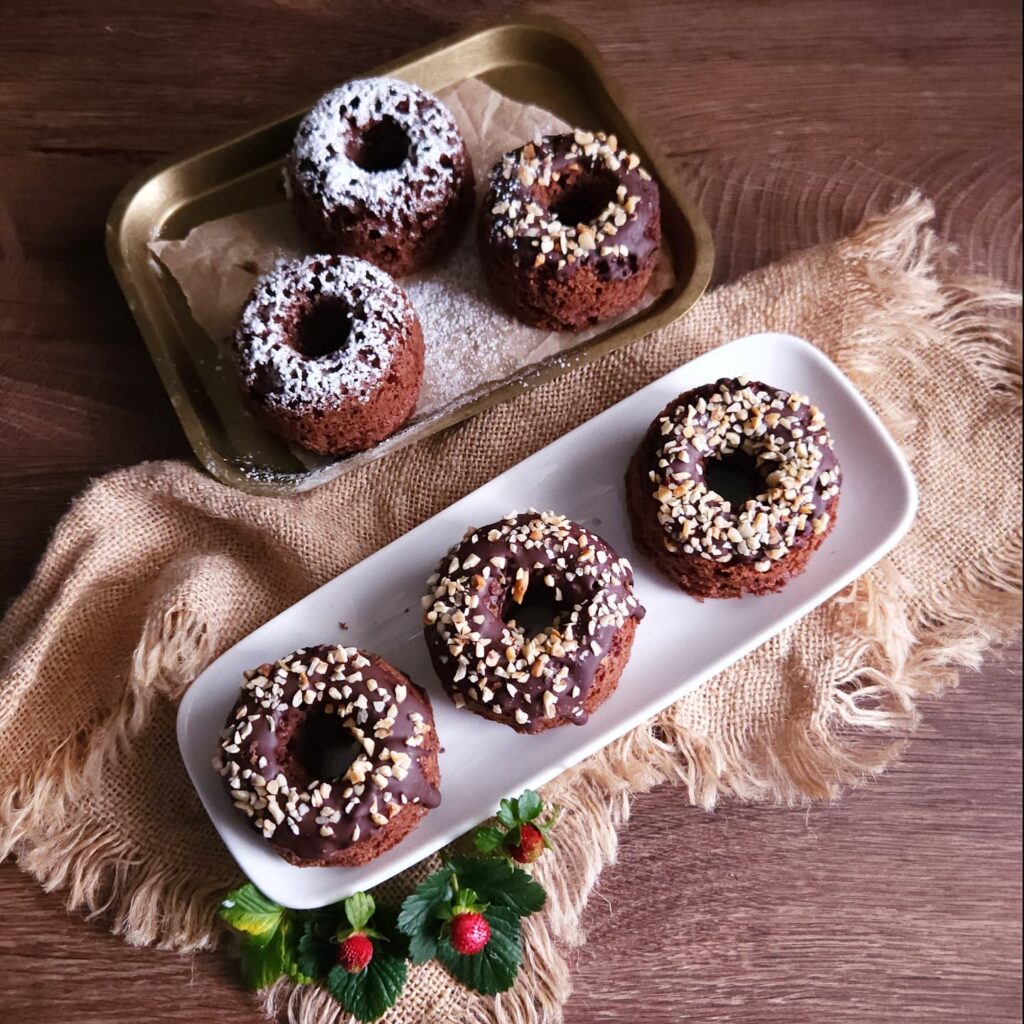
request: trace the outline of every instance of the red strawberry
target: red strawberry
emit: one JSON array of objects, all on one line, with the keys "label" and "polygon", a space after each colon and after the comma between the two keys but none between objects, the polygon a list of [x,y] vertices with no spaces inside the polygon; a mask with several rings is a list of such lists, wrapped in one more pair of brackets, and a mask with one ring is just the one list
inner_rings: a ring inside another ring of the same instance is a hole
[{"label": "red strawberry", "polygon": [[474,911],[466,911],[454,914],[451,925],[451,943],[456,952],[463,955],[474,955],[480,953],[489,943],[491,936],[491,930],[488,923],[481,913]]},{"label": "red strawberry", "polygon": [[339,944],[337,954],[337,961],[349,974],[357,974],[362,972],[372,960],[374,952],[373,944],[370,938],[364,934],[357,932],[347,937]]},{"label": "red strawberry", "polygon": [[536,826],[527,823],[519,826],[519,840],[517,844],[508,839],[506,847],[508,853],[517,863],[526,864],[535,862],[541,855],[545,848],[544,836]]}]

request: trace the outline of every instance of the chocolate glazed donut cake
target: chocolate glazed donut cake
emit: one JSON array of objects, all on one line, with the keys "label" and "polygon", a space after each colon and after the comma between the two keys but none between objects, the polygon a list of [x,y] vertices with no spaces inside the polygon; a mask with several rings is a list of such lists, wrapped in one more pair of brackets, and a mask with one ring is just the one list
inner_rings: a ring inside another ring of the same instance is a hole
[{"label": "chocolate glazed donut cake", "polygon": [[414,272],[452,247],[472,209],[474,176],[461,133],[449,110],[434,95],[397,79],[375,78],[350,82],[324,95],[300,124],[286,168],[285,183],[300,228],[319,250],[362,257],[398,276]]},{"label": "chocolate glazed donut cake", "polygon": [[544,137],[505,155],[491,171],[489,190],[482,208],[478,238],[484,270],[493,295],[517,317],[530,325],[553,330],[579,330],[628,310],[640,300],[656,264],[661,236],[659,187],[640,164],[639,157],[620,148],[614,135],[577,131],[571,134]]},{"label": "chocolate glazed donut cake", "polygon": [[298,866],[361,865],[396,845],[440,802],[439,746],[428,696],[402,673],[379,656],[351,647],[322,645],[300,650],[274,663],[246,672],[241,694],[229,716],[214,765],[224,778],[235,807],[287,861]]},{"label": "chocolate glazed donut cake", "polygon": [[525,733],[536,733],[568,723],[581,724],[615,689],[630,652],[635,631],[644,611],[634,595],[631,567],[600,537],[562,515],[532,510],[468,532],[460,543],[447,554],[430,580],[425,598],[425,637],[435,669],[457,708],[463,707]]},{"label": "chocolate glazed donut cake", "polygon": [[234,350],[248,406],[266,427],[293,442],[322,454],[340,454],[369,448],[398,429],[412,413],[418,397],[423,372],[424,346],[421,325],[404,291],[384,272],[363,260],[339,256],[314,256],[282,263],[259,280],[241,316],[234,340]]},{"label": "chocolate glazed donut cake", "polygon": [[626,478],[627,501],[635,541],[660,571],[697,599],[776,592],[801,571],[836,523],[841,475],[823,413],[807,398],[742,378],[721,380],[684,393],[668,405],[652,423],[630,463]]}]

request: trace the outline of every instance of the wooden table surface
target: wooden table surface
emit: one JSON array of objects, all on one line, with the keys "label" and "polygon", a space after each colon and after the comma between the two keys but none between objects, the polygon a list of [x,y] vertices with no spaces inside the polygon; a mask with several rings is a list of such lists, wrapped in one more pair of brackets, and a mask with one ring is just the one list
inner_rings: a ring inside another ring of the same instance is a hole
[{"label": "wooden table surface", "polygon": [[[578,955],[567,1022],[975,1022],[1020,1021],[1020,646],[967,677],[961,690],[926,706],[926,723],[902,767],[835,806],[796,811],[728,806],[711,816],[687,807],[679,791],[663,789],[638,800],[616,867],[607,871],[585,915],[592,940]],[[143,459],[189,455],[185,440],[104,259],[101,225],[124,180],[149,162],[241,128],[277,107],[455,30],[523,9],[513,3],[184,0],[3,1],[0,11],[0,531],[0,600],[19,592],[66,503],[92,476]],[[959,245],[955,266],[1021,283],[1020,8],[1010,0],[835,0],[628,2],[553,0],[542,8],[586,29],[699,198],[715,229],[718,283],[801,247],[838,235],[916,185],[935,198],[942,230]],[[43,894],[9,862],[0,868],[0,1007],[16,1022],[244,1022],[258,1016],[224,959],[129,949],[96,924],[66,914],[59,894]]]}]

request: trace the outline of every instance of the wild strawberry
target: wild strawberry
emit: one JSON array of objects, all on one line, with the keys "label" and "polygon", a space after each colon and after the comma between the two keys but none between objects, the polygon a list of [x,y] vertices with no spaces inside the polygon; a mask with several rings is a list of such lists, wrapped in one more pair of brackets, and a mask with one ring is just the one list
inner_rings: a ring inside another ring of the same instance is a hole
[{"label": "wild strawberry", "polygon": [[488,923],[481,913],[474,911],[455,913],[451,923],[451,943],[456,952],[463,955],[474,955],[480,953],[489,943],[491,936],[491,930]]},{"label": "wild strawberry", "polygon": [[506,849],[510,857],[517,862],[523,864],[529,864],[535,862],[545,850],[545,840],[543,834],[535,825],[527,823],[519,826],[519,837],[518,842],[513,842],[510,836],[506,842]]},{"label": "wild strawberry", "polygon": [[558,820],[561,809],[556,804],[545,816],[543,803],[538,793],[528,790],[518,798],[502,800],[496,816],[498,825],[479,828],[474,835],[474,844],[481,853],[501,855],[518,864],[529,865],[537,861],[545,850],[550,847],[549,834]]},{"label": "wild strawberry", "polygon": [[368,936],[362,933],[357,932],[348,936],[338,945],[337,956],[337,962],[350,974],[359,974],[366,968],[373,958],[374,950],[372,941]]}]

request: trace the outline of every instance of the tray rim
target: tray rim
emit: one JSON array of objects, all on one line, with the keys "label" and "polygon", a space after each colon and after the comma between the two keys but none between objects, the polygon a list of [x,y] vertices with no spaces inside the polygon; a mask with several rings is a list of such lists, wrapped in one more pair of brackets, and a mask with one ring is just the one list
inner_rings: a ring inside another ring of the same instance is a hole
[{"label": "tray rim", "polygon": [[155,162],[129,179],[113,201],[105,225],[105,249],[108,260],[194,454],[204,469],[220,482],[250,494],[278,496],[302,493],[465,421],[522,393],[645,337],[686,314],[709,286],[714,264],[714,242],[709,223],[689,193],[660,144],[647,133],[617,81],[607,74],[599,50],[585,34],[558,18],[539,14],[513,17],[463,30],[358,74],[368,76],[392,74],[442,52],[503,34],[524,30],[545,33],[576,49],[587,63],[599,84],[625,119],[649,165],[682,214],[693,236],[694,267],[686,285],[678,294],[650,313],[643,310],[592,340],[519,370],[504,382],[450,408],[426,424],[403,428],[373,447],[318,469],[293,475],[280,474],[274,481],[256,480],[219,453],[176,365],[155,315],[148,309],[126,235],[133,208],[144,190],[158,185],[164,175],[197,159],[257,137],[282,122],[303,115],[311,103],[272,112],[261,124]]},{"label": "tray rim", "polygon": [[[625,728],[615,727],[613,735],[606,730],[575,750],[570,761],[556,759],[541,772],[534,773],[527,785],[537,789],[680,698],[693,691],[840,592],[881,560],[902,540],[915,520],[919,497],[916,482],[906,456],[876,412],[835,361],[806,339],[784,332],[771,330],[732,339],[674,368],[508,468],[369,555],[252,630],[216,658],[198,675],[181,699],[176,718],[176,733],[182,760],[215,830],[247,878],[248,872],[221,828],[221,821],[211,810],[185,749],[192,703],[199,699],[195,684],[216,670],[218,664],[257,633],[341,579],[356,566],[383,555],[434,520],[450,515],[451,509],[494,485],[495,481],[519,470],[554,446],[587,429],[618,406],[637,400],[637,395],[658,387],[668,378],[718,351],[766,339],[792,347],[801,357],[823,368],[850,400],[888,454],[905,495],[902,510],[884,536],[863,554],[852,568],[833,577],[821,591],[784,614],[777,624],[769,625],[698,670],[689,681],[668,690],[653,712],[647,705],[625,717]],[[452,834],[440,843],[365,883],[366,888],[375,886],[458,838]],[[286,905],[302,909],[323,904],[304,902],[288,903],[288,896],[279,892],[267,894]],[[208,765],[208,760],[194,763],[197,772]],[[338,898],[336,892],[325,901]],[[681,602],[686,596],[676,593]],[[651,408],[661,408],[656,401]]]}]

